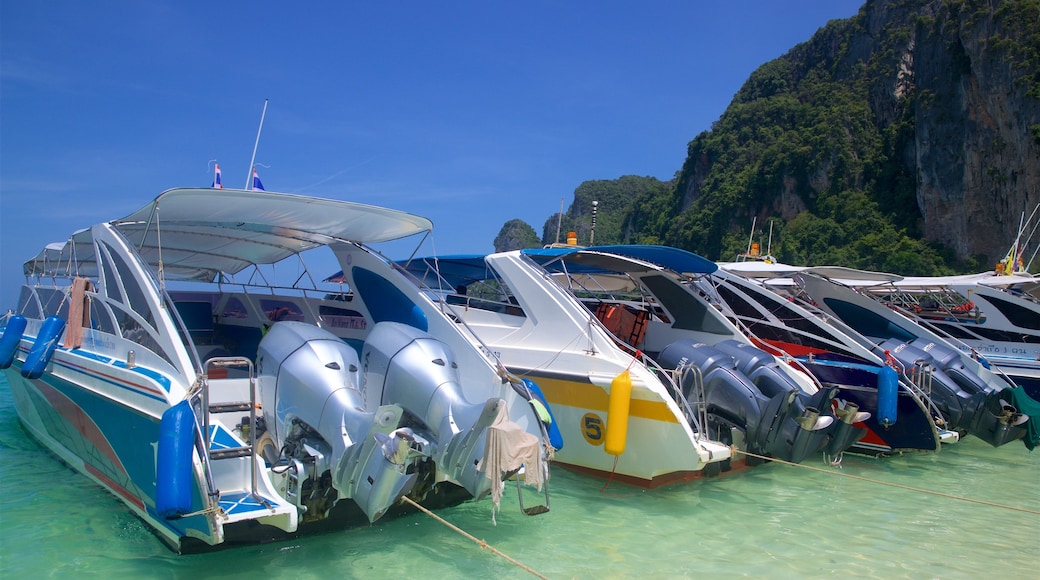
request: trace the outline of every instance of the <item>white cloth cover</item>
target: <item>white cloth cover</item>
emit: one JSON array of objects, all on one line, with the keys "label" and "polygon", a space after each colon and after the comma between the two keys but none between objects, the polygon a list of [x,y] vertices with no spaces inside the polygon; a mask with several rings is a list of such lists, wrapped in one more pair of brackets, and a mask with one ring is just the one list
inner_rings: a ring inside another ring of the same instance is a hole
[{"label": "white cloth cover", "polygon": [[500,408],[497,417],[488,428],[484,455],[479,467],[492,482],[491,491],[493,506],[492,510],[493,522],[495,511],[499,508],[505,485],[501,475],[517,470],[524,465],[523,479],[525,484],[535,486],[540,491],[544,481],[544,477],[539,438],[527,432],[518,424],[509,419],[507,406],[503,404]]}]

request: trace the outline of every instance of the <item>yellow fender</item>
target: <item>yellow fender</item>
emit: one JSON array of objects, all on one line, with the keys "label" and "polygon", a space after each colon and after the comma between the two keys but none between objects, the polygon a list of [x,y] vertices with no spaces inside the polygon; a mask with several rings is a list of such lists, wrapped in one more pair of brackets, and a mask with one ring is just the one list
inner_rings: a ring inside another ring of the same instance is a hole
[{"label": "yellow fender", "polygon": [[619,456],[625,451],[627,436],[629,413],[632,389],[632,379],[627,369],[612,380],[610,392],[608,398],[608,408],[604,449],[608,454]]}]

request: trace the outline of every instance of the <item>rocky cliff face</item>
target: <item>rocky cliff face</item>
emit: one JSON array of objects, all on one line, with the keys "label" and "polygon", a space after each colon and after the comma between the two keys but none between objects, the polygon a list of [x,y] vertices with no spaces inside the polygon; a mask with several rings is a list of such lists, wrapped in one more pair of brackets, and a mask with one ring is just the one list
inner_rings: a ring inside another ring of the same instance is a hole
[{"label": "rocky cliff face", "polygon": [[[779,216],[789,222],[805,212],[819,212],[824,197],[862,189],[899,228],[950,248],[959,259],[982,254],[991,262],[1002,257],[1014,239],[1021,215],[1040,203],[1040,0],[868,0],[855,18],[830,24],[790,53],[756,71],[712,131],[695,138],[675,190],[676,210],[702,214],[710,208],[729,208],[724,219],[689,218],[659,235],[671,243],[709,245],[723,230],[746,229],[750,216]],[[778,130],[764,136],[746,128],[760,122],[774,123]],[[632,222],[637,225],[651,221],[637,215]],[[846,104],[828,111],[836,99]],[[684,239],[682,228],[694,232]]]},{"label": "rocky cliff face", "polygon": [[[1028,48],[1025,33],[1039,34],[1040,21],[1035,1],[1033,11],[1017,12],[1008,9],[1009,3],[993,0],[968,5],[933,1],[924,7],[936,17],[913,28],[914,36],[906,52],[911,63],[906,76],[919,96],[914,103],[915,129],[913,166],[916,171],[918,205],[924,219],[924,236],[953,248],[959,256],[981,253],[996,257],[1009,249],[1022,212],[1029,212],[1040,200],[1040,139],[1033,132],[1040,122],[1040,95],[1036,94],[1035,61],[1032,69],[1015,46]],[[884,15],[886,2],[867,7]]]}]

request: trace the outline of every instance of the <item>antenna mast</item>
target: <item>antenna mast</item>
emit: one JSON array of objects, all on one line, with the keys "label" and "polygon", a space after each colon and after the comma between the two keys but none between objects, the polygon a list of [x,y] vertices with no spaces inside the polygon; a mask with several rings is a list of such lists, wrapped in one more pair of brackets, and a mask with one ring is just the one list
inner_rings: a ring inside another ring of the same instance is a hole
[{"label": "antenna mast", "polygon": [[562,218],[564,201],[564,197],[561,197],[560,210],[558,217],[558,225],[556,235],[555,243],[559,243],[560,236],[562,225]]},{"label": "antenna mast", "polygon": [[772,218],[769,222],[769,232],[768,243],[766,253],[768,256],[772,256],[771,251],[771,242],[773,231],[773,221]]},{"label": "antenna mast", "polygon": [[749,240],[745,254],[750,255],[754,236],[757,219],[757,216],[753,216],[753,221],[750,235],[749,236]]},{"label": "antenna mast", "polygon": [[245,190],[252,190],[252,173],[254,169],[255,158],[265,116],[268,103],[268,99],[265,99],[260,122],[248,170]]}]

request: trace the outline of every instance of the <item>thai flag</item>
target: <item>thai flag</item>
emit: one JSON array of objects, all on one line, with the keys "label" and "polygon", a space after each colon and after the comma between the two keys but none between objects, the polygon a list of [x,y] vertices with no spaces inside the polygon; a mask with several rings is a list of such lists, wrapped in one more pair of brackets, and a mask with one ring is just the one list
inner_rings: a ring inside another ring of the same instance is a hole
[{"label": "thai flag", "polygon": [[255,168],[254,167],[252,174],[252,189],[256,190],[265,191],[261,181]]},{"label": "thai flag", "polygon": [[213,183],[212,188],[223,189],[221,181],[221,170],[219,164],[215,164],[215,168],[214,179]]}]

